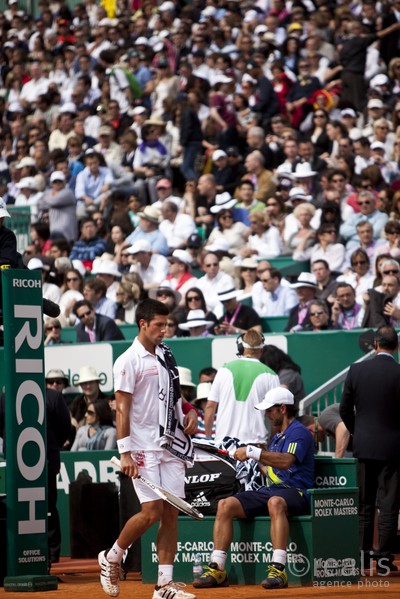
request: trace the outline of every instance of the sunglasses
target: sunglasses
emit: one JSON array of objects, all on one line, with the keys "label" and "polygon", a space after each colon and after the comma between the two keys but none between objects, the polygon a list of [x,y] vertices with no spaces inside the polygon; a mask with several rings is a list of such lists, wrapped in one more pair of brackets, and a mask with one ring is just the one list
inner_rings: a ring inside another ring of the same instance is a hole
[{"label": "sunglasses", "polygon": [[320,311],[316,312],[310,312],[310,316],[320,316],[324,314],[324,311]]},{"label": "sunglasses", "polygon": [[88,312],[83,313],[79,315],[78,316],[79,319],[82,319],[90,315],[91,315],[92,311],[88,311]]},{"label": "sunglasses", "polygon": [[390,270],[382,271],[382,274],[386,275],[390,274],[393,274],[397,275],[399,274],[399,270],[392,269],[388,269]]},{"label": "sunglasses", "polygon": [[256,269],[251,267],[241,267],[241,271],[246,272],[244,271],[251,272],[256,272]]},{"label": "sunglasses", "polygon": [[371,205],[371,202],[369,201],[359,201],[356,203],[360,206],[365,205]]},{"label": "sunglasses", "polygon": [[168,292],[161,291],[163,292],[157,292],[157,297],[173,297],[175,296],[172,293]]},{"label": "sunglasses", "polygon": [[47,381],[47,382],[49,385],[53,385],[55,384],[60,385],[65,383],[65,380],[61,379],[52,379]]},{"label": "sunglasses", "polygon": [[46,331],[57,330],[57,329],[61,329],[61,326],[59,325],[50,325],[46,327]]},{"label": "sunglasses", "polygon": [[201,298],[198,296],[191,296],[193,297],[188,297],[187,300],[188,302],[197,301],[201,301]]},{"label": "sunglasses", "polygon": [[66,278],[66,281],[69,282],[74,282],[79,281],[79,278],[77,277],[69,277],[71,278]]}]

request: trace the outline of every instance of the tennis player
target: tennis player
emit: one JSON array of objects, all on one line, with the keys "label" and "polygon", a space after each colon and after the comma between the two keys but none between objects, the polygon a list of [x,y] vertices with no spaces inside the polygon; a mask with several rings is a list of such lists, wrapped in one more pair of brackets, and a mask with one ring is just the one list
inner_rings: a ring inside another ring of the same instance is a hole
[{"label": "tennis player", "polygon": [[177,541],[177,509],[162,500],[148,487],[137,478],[138,474],[180,497],[184,497],[185,464],[193,461],[193,450],[190,435],[197,431],[197,411],[181,398],[178,369],[170,348],[162,343],[167,324],[168,308],[159,301],[148,299],[139,304],[136,311],[136,322],[140,330],[132,345],[116,361],[114,367],[114,384],[116,403],[117,444],[120,455],[121,469],[124,474],[131,477],[141,504],[141,511],[128,520],[111,549],[99,552],[98,560],[101,567],[100,582],[105,593],[112,597],[118,597],[120,566],[125,550],[155,522],[160,522],[157,538],[158,578],[152,599],[194,599],[195,595],[186,592],[182,583],[173,583],[173,566]]},{"label": "tennis player", "polygon": [[272,560],[267,569],[267,577],[261,584],[266,589],[287,588],[288,580],[285,568],[289,531],[289,516],[309,514],[310,510],[310,502],[307,490],[313,486],[314,476],[314,447],[313,438],[309,431],[296,419],[297,409],[294,405],[294,396],[287,388],[277,387],[267,392],[263,401],[254,407],[265,411],[273,425],[281,431],[274,436],[267,451],[251,445],[238,448],[234,453],[235,460],[242,461],[249,459],[256,460],[265,474],[266,484],[256,491],[245,491],[219,501],[217,514],[214,526],[214,547],[209,565],[205,566],[203,574],[192,583],[195,588],[206,588],[228,586],[228,579],[225,567],[228,549],[232,539],[232,522],[233,518],[251,519],[257,516],[269,515],[271,519],[270,534],[273,547]]}]

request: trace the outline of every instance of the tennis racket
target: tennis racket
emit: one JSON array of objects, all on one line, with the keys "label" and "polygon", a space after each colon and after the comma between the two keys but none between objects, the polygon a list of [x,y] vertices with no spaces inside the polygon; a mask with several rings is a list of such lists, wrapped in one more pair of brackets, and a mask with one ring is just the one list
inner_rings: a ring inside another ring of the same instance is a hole
[{"label": "tennis racket", "polygon": [[194,448],[200,449],[211,454],[224,459],[230,461],[234,459],[235,449],[229,451],[224,449],[220,449],[214,445],[202,443],[194,439],[193,438],[192,443]]},{"label": "tennis racket", "polygon": [[[148,487],[159,497],[187,515],[195,519],[200,520],[204,519],[204,515],[184,500],[159,486],[140,475],[138,475],[136,480],[139,480]],[[110,461],[119,468],[121,468],[120,460],[115,456],[113,456]]]}]

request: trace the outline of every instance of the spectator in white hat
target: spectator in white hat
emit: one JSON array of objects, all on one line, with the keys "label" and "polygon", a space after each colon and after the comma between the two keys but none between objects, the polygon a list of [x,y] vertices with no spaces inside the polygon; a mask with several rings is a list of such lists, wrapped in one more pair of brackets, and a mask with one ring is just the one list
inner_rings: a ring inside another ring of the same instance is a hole
[{"label": "spectator in white hat", "polygon": [[183,249],[175,249],[172,254],[168,259],[169,263],[169,273],[162,285],[165,281],[173,289],[177,291],[181,294],[181,298],[180,305],[185,306],[185,296],[188,291],[197,284],[197,278],[191,274],[190,269],[191,271],[192,256],[189,252]]},{"label": "spectator in white hat", "polygon": [[215,334],[222,335],[237,335],[242,334],[251,329],[256,331],[261,334],[262,330],[262,325],[260,317],[254,309],[249,306],[238,302],[237,298],[239,294],[238,290],[234,287],[227,288],[221,287],[218,293],[218,299],[222,304],[224,309],[224,313],[222,317],[218,319],[217,323],[214,329]]},{"label": "spectator in white hat", "polygon": [[94,366],[84,366],[80,368],[78,378],[78,379],[73,383],[80,386],[82,390],[82,394],[77,395],[71,402],[70,407],[72,425],[77,429],[85,423],[85,414],[88,404],[93,402],[99,399],[108,398],[100,389],[100,383],[101,379],[98,372]]},{"label": "spectator in white hat", "polygon": [[107,298],[114,302],[117,302],[116,293],[121,277],[121,274],[118,269],[116,262],[109,260],[104,260],[100,258],[95,260],[93,264],[92,272],[96,277],[102,279],[106,285],[107,289],[106,294]]},{"label": "spectator in white hat", "polygon": [[140,219],[139,224],[131,234],[125,239],[128,243],[133,244],[137,241],[141,240],[145,241],[150,245],[153,252],[162,254],[163,256],[167,256],[169,252],[167,241],[159,229],[160,217],[161,216],[160,211],[152,206],[145,206],[138,214]]},{"label": "spectator in white hat", "polygon": [[195,309],[189,311],[185,322],[178,324],[179,328],[184,331],[189,331],[190,337],[206,337],[211,335],[209,329],[214,325],[214,321],[206,319],[204,311],[200,309]]},{"label": "spectator in white hat", "polygon": [[130,269],[130,272],[135,272],[140,276],[143,282],[143,286],[145,290],[159,287],[161,283],[168,275],[169,264],[167,258],[159,254],[153,252],[150,244],[144,239],[140,239],[127,248],[126,252],[132,256],[133,263]]},{"label": "spectator in white hat", "polygon": [[234,172],[232,168],[228,162],[228,157],[225,151],[220,149],[216,149],[212,154],[212,158],[213,164],[212,173],[215,178],[217,188],[217,192],[220,193],[225,191],[225,186],[230,183],[235,176]]},{"label": "spectator in white hat", "polygon": [[37,183],[34,177],[23,177],[16,185],[16,187],[19,191],[15,201],[15,206],[23,206],[30,207],[31,223],[35,223],[38,219],[38,203],[41,198],[43,194],[37,190]]},{"label": "spectator in white hat", "polygon": [[317,285],[315,275],[308,272],[302,272],[295,283],[291,284],[291,288],[295,290],[298,296],[299,303],[290,310],[288,323],[285,329],[285,331],[295,332],[303,330],[303,328],[310,325],[309,309],[311,301],[316,298],[317,290]]},{"label": "spectator in white hat", "polygon": [[[34,257],[30,259],[27,265],[29,270],[40,270],[42,274],[42,292],[43,298],[47,299],[53,302],[58,304],[61,296],[61,291],[59,287],[53,283],[48,282],[48,274],[50,270],[50,266],[44,263],[45,258]],[[49,317],[45,316],[43,317],[46,319]]]},{"label": "spectator in white hat", "polygon": [[249,228],[242,222],[235,219],[233,208],[237,202],[236,199],[232,198],[227,192],[224,192],[216,196],[216,204],[210,209],[212,213],[216,215],[216,221],[217,225],[212,231],[208,238],[206,248],[218,241],[222,239],[227,242],[229,249],[229,253],[233,255],[239,255],[246,243],[250,232]]}]

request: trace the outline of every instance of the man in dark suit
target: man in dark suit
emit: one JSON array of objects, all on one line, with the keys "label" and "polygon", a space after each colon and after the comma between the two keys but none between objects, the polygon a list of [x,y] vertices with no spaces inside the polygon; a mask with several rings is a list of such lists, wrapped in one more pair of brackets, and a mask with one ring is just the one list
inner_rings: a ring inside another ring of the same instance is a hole
[{"label": "man in dark suit", "polygon": [[124,336],[119,328],[111,318],[95,313],[89,301],[85,300],[77,301],[74,307],[74,312],[80,322],[76,327],[77,331],[77,342],[89,342],[93,343],[97,341],[106,341],[125,340]]},{"label": "man in dark suit", "polygon": [[374,346],[377,355],[372,359],[351,366],[345,382],[340,407],[340,415],[347,428],[353,435],[353,454],[358,460],[358,484],[360,492],[360,540],[361,550],[368,563],[373,544],[374,517],[377,494],[379,489],[378,499],[379,515],[378,523],[379,533],[379,550],[374,556],[377,561],[377,574],[385,575],[398,568],[393,564],[394,557],[392,553],[396,538],[398,515],[400,507],[400,365],[393,359],[398,346],[397,333],[393,327],[386,325],[379,328],[375,335]]}]

